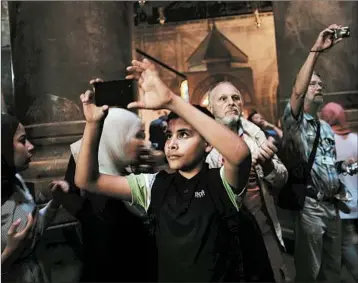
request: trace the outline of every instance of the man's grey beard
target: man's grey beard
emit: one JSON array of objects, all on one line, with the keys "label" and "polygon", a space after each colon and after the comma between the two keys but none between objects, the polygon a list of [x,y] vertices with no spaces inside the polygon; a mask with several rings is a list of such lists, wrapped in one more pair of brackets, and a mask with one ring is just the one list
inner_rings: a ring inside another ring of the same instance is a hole
[{"label": "man's grey beard", "polygon": [[226,116],[222,118],[216,118],[217,121],[222,124],[226,126],[235,131],[237,130],[240,119],[240,115],[235,115],[237,116],[226,117]]},{"label": "man's grey beard", "polygon": [[323,106],[324,102],[323,100],[319,99],[315,99],[315,97],[312,99],[306,96],[304,100],[304,107],[305,111],[312,115],[312,116],[316,116],[319,109]]}]

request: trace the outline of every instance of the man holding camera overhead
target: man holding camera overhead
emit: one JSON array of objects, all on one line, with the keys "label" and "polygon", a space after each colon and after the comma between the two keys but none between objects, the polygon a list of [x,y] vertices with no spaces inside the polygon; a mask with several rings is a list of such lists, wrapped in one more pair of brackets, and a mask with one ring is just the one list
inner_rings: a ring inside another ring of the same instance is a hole
[{"label": "man holding camera overhead", "polygon": [[[321,78],[314,70],[315,65],[322,52],[326,52],[345,37],[349,36],[349,30],[335,24],[321,31],[307,58],[297,76],[290,100],[284,112],[282,119],[284,134],[284,142],[291,150],[290,157],[293,161],[294,153],[307,163],[316,139],[318,141],[313,164],[310,174],[310,181],[305,193],[304,207],[297,213],[295,235],[296,235],[295,254],[296,282],[315,282],[319,281],[340,282],[341,260],[341,222],[338,212],[338,207],[346,198],[344,186],[340,181],[338,176],[342,169],[337,167],[334,134],[328,123],[318,119],[317,114],[323,103],[323,84]],[[339,167],[343,164],[339,163]]]}]

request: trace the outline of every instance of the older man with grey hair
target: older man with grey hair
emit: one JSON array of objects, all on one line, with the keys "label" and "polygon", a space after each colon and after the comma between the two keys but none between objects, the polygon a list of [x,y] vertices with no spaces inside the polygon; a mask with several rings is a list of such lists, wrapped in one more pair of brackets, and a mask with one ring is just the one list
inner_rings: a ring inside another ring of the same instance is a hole
[{"label": "older man with grey hair", "polygon": [[[246,281],[269,282],[285,282],[285,275],[286,269],[283,261],[282,254],[284,247],[281,228],[277,216],[274,200],[274,196],[287,180],[287,170],[275,154],[277,149],[272,138],[266,139],[265,134],[254,124],[245,119],[242,115],[243,102],[240,92],[231,82],[225,81],[215,84],[209,92],[209,107],[217,121],[227,126],[243,138],[251,150],[252,158],[252,166],[246,192],[243,198],[243,209],[247,211],[252,223],[254,227],[253,231],[259,231],[259,233],[249,233],[250,229],[243,228],[241,238],[243,250],[245,275],[247,275]],[[225,161],[217,150],[213,149],[206,160],[210,167],[221,167]]]}]

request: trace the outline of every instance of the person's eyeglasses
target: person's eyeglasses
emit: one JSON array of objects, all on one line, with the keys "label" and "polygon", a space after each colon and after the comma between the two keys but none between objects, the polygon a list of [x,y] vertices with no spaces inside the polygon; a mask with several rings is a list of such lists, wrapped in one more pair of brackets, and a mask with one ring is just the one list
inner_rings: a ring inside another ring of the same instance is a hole
[{"label": "person's eyeglasses", "polygon": [[310,87],[315,87],[320,86],[322,90],[323,89],[326,89],[326,86],[323,82],[311,81],[309,84]]}]

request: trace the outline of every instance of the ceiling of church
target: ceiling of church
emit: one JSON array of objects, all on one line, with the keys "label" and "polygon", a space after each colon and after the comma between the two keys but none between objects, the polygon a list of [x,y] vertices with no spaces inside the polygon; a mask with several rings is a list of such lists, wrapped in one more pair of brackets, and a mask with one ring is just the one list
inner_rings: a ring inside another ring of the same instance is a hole
[{"label": "ceiling of church", "polygon": [[272,1],[239,1],[235,2],[225,1],[147,1],[141,0],[134,3],[135,19],[135,25],[146,25],[161,24],[194,20],[237,15],[254,13],[256,9],[260,12],[272,11]]}]

